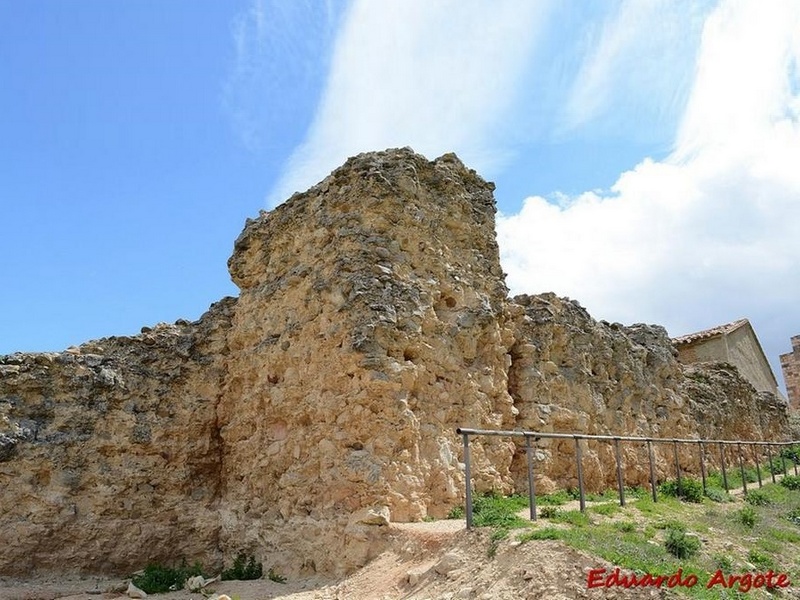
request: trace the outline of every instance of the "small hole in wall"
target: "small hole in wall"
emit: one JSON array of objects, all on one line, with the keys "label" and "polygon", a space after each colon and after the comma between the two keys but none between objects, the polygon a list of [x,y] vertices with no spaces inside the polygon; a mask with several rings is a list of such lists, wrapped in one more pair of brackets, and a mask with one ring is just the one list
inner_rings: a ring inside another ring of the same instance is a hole
[{"label": "small hole in wall", "polygon": [[448,296],[443,299],[445,304],[448,308],[452,308],[456,306],[456,300],[452,297]]},{"label": "small hole in wall", "polygon": [[414,361],[418,358],[418,354],[416,350],[409,348],[408,348],[404,350],[403,357],[404,360],[413,362]]}]

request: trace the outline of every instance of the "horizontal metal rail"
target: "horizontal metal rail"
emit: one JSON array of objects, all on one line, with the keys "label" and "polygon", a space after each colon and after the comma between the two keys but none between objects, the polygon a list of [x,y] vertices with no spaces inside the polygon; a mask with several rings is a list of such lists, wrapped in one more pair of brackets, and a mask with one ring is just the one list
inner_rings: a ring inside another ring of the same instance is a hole
[{"label": "horizontal metal rail", "polygon": [[[772,459],[772,447],[800,445],[800,440],[785,441],[733,440],[693,438],[665,438],[618,435],[598,435],[578,433],[557,433],[516,430],[491,430],[464,428],[458,427],[455,432],[463,437],[466,493],[466,525],[469,530],[473,525],[473,513],[470,450],[469,439],[474,436],[523,437],[525,441],[531,520],[536,520],[536,500],[534,480],[533,451],[530,440],[555,439],[574,440],[579,493],[580,510],[585,513],[586,506],[583,476],[581,440],[595,440],[613,442],[615,456],[618,490],[621,507],[625,505],[624,484],[619,442],[636,442],[646,444],[648,453],[650,482],[653,500],[657,502],[655,464],[652,444],[657,443],[671,443],[673,447],[678,493],[681,494],[681,472],[678,451],[678,444],[697,444],[700,450],[700,468],[702,479],[703,492],[706,493],[706,444],[718,446],[722,474],[725,490],[729,490],[725,459],[724,445],[735,445],[738,450],[738,458],[745,494],[747,490],[742,446],[766,446],[773,482],[775,477]],[[787,472],[784,454],[780,453],[782,468],[784,476]],[[762,486],[760,467],[756,455],[756,466],[758,473],[758,485]],[[797,456],[793,456],[795,476],[798,474]]]}]

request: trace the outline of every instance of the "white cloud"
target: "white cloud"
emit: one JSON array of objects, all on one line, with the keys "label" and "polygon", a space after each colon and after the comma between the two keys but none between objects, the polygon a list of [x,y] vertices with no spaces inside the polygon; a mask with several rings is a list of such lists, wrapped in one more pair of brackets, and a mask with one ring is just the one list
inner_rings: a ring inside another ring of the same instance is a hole
[{"label": "white cloud", "polygon": [[788,337],[800,331],[800,86],[797,66],[800,55],[800,4],[792,0],[761,3],[731,1],[722,2],[705,22],[693,86],[676,140],[676,151],[662,163],[646,160],[621,176],[608,194],[587,193],[574,198],[528,198],[519,213],[498,218],[498,236],[504,265],[512,291],[533,293],[551,290],[580,300],[598,318],[628,322],[645,320],[665,324],[674,336],[745,316],[752,320],[775,367],[777,352],[788,350]]},{"label": "white cloud", "polygon": [[388,1],[356,0],[338,37],[323,99],[306,142],[294,152],[285,175],[272,194],[273,202],[282,200],[294,191],[303,190],[320,180],[350,155],[386,147],[410,145],[430,157],[454,150],[467,162],[485,173],[502,161],[502,150],[488,144],[493,129],[515,100],[521,72],[530,60],[534,39],[546,16],[549,2],[520,2],[503,0],[487,3],[480,0],[394,0]]},{"label": "white cloud", "polygon": [[[563,111],[561,129],[567,131],[585,127],[588,123],[609,121],[616,135],[658,137],[658,133],[631,126],[633,121],[645,121],[662,127],[669,126],[679,114],[687,95],[692,73],[684,67],[691,64],[698,45],[698,36],[709,2],[692,2],[669,0],[621,0],[605,22],[588,30],[584,41],[585,57],[575,78]],[[627,127],[619,121],[619,115],[624,117]],[[611,128],[604,127],[606,136]]]}]

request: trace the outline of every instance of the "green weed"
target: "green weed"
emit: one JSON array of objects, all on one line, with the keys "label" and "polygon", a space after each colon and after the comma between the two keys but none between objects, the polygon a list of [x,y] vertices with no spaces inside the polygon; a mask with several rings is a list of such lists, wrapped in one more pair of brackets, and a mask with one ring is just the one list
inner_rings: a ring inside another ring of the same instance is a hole
[{"label": "green weed", "polygon": [[667,535],[664,544],[668,552],[679,559],[685,559],[690,558],[698,552],[701,546],[701,542],[697,536],[689,534],[683,528],[670,527],[667,531]]},{"label": "green weed", "polygon": [[696,479],[685,477],[681,479],[680,487],[676,480],[672,480],[666,481],[659,486],[660,492],[665,495],[676,497],[689,502],[698,503],[702,502],[703,494],[702,483]]},{"label": "green weed", "polygon": [[263,566],[261,562],[257,563],[254,556],[248,556],[242,552],[237,555],[231,568],[222,571],[222,580],[249,580],[260,579],[263,575]]},{"label": "green weed", "polygon": [[758,514],[752,506],[749,505],[744,507],[735,513],[735,517],[737,521],[743,525],[748,528],[753,528],[758,519]]},{"label": "green weed", "polygon": [[164,593],[173,590],[178,590],[182,589],[187,579],[192,576],[198,575],[202,575],[202,568],[198,563],[189,568],[184,562],[181,566],[175,567],[167,567],[163,565],[155,564],[151,563],[146,566],[142,574],[132,577],[131,581],[137,587],[149,594]]}]

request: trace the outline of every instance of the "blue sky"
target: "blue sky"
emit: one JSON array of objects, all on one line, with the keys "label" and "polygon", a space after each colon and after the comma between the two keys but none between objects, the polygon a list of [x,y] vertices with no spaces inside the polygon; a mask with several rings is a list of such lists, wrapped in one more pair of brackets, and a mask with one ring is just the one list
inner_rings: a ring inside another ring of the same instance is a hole
[{"label": "blue sky", "polygon": [[200,4],[186,0],[132,2],[0,0],[0,215],[0,352],[54,350],[106,335],[128,335],[156,322],[198,318],[212,301],[235,293],[225,263],[245,219],[312,185],[354,153],[406,145],[432,158],[451,150],[497,186],[499,244],[512,293],[553,291],[579,300],[599,320],[661,323],[675,336],[745,317],[751,319],[779,379],[778,353],[790,351],[789,337],[800,332],[800,5],[792,0],[757,3],[736,1],[542,0],[334,1],[244,0]]}]

